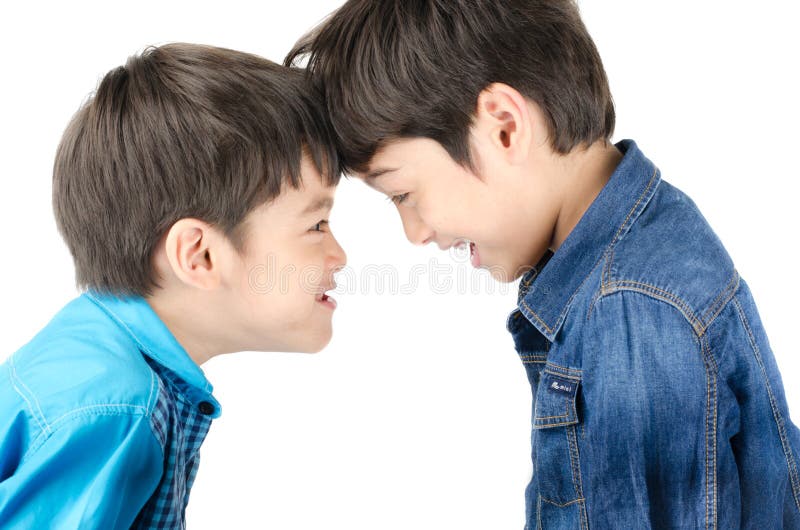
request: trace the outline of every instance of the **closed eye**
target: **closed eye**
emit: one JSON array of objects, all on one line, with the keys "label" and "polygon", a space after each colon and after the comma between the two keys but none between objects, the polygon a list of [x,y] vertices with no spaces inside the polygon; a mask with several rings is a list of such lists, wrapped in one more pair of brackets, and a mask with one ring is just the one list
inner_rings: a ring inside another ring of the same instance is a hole
[{"label": "closed eye", "polygon": [[387,196],[387,200],[389,200],[395,204],[395,205],[403,203],[408,197],[410,193],[403,193],[405,194],[396,195],[388,197]]}]

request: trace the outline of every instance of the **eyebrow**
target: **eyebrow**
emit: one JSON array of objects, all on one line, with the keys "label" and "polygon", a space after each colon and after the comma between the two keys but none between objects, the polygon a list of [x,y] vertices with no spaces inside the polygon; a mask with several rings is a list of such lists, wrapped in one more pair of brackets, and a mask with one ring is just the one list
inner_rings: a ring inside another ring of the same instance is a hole
[{"label": "eyebrow", "polygon": [[327,209],[331,209],[334,203],[333,198],[329,197],[320,197],[310,203],[303,211],[300,215],[307,215],[323,210]]},{"label": "eyebrow", "polygon": [[367,182],[370,182],[387,173],[392,172],[397,170],[397,168],[382,168],[378,169],[368,172],[364,177]]}]

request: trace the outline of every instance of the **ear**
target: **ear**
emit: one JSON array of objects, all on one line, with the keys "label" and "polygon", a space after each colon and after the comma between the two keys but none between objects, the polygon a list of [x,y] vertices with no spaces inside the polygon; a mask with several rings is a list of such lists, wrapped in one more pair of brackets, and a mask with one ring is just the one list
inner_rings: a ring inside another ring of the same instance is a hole
[{"label": "ear", "polygon": [[512,164],[524,163],[528,157],[532,140],[538,124],[534,123],[535,118],[531,112],[528,100],[519,92],[511,86],[501,83],[493,83],[483,90],[478,97],[474,130],[482,143],[487,143],[493,147]]},{"label": "ear", "polygon": [[164,250],[170,267],[177,278],[186,285],[205,290],[211,290],[219,286],[222,280],[219,259],[220,253],[224,251],[221,247],[221,237],[211,225],[196,219],[185,218],[178,221],[172,225],[165,238]]}]

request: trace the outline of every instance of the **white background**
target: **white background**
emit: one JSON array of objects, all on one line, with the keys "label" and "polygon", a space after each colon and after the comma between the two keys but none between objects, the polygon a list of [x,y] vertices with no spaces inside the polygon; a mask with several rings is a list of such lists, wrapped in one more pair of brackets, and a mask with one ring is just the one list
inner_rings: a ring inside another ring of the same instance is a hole
[{"label": "white background", "polygon": [[[503,323],[515,300],[514,287],[482,284],[478,293],[434,292],[424,275],[414,294],[390,294],[391,286],[340,296],[332,344],[321,354],[242,353],[212,360],[203,367],[224,409],[203,447],[203,461],[188,511],[188,528],[367,529],[510,529],[523,527],[523,489],[529,477],[530,390]],[[796,159],[800,118],[798,70],[798,3],[789,1],[736,2],[583,0],[581,9],[606,65],[619,114],[616,139],[633,138],[663,172],[664,178],[691,195],[722,239],[754,293],[782,372],[791,411],[800,415],[797,254],[798,169]],[[0,361],[28,340],[74,293],[71,260],[56,231],[49,202],[52,158],[65,124],[104,73],[147,45],[177,40],[239,48],[280,62],[297,36],[339,5],[339,1],[139,2],[15,2],[0,11],[0,159],[2,170],[0,201],[0,276],[4,283],[0,313]],[[369,264],[395,266],[402,287],[415,264],[452,264],[456,275],[471,271],[432,248],[413,248],[406,242],[392,206],[357,181],[343,181],[331,222],[356,274]]]}]

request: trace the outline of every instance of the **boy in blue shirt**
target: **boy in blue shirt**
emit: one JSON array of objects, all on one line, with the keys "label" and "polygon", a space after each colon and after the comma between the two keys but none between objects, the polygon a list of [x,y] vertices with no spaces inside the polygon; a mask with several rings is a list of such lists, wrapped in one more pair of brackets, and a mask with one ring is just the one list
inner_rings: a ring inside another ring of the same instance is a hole
[{"label": "boy in blue shirt", "polygon": [[526,491],[527,528],[631,528],[800,528],[800,437],[789,416],[780,376],[750,293],[717,237],[688,197],[662,179],[661,173],[631,140],[610,144],[616,118],[607,79],[598,53],[572,0],[351,0],[300,41],[287,58],[288,65],[307,56],[310,76],[324,93],[344,167],[393,200],[411,243],[468,248],[473,266],[488,269],[499,282],[521,279],[518,307],[506,321],[533,389],[532,448],[533,476]]},{"label": "boy in blue shirt", "polygon": [[53,200],[57,224],[74,259],[78,286],[88,291],[70,303],[31,341],[0,366],[0,528],[184,528],[184,512],[199,462],[198,450],[220,408],[199,365],[218,354],[244,350],[316,352],[329,341],[335,301],[325,293],[334,288],[333,274],[345,264],[345,256],[326,223],[340,171],[321,101],[300,72],[245,53],[199,45],[173,44],[149,49],[108,73],[65,131],[56,156],[53,180]]}]

